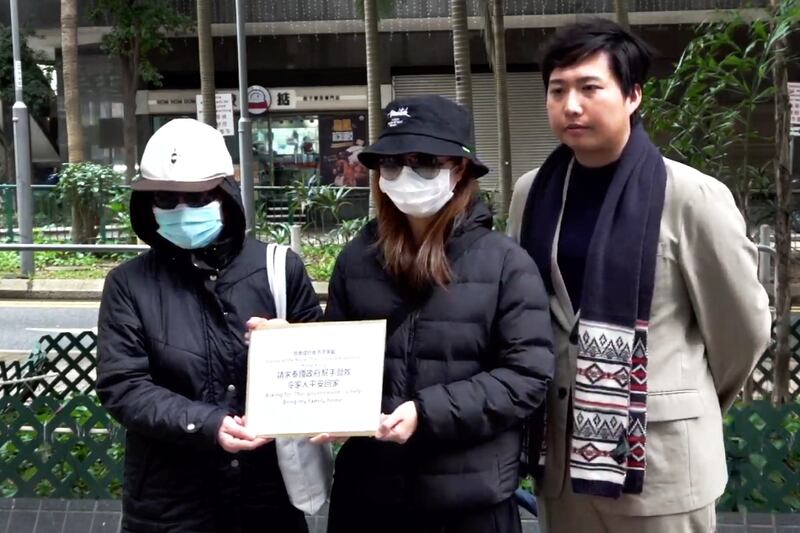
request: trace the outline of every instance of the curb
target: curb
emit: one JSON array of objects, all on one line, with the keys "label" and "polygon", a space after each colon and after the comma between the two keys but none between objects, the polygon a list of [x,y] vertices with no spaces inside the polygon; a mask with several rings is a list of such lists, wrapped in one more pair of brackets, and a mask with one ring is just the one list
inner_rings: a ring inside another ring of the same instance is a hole
[{"label": "curb", "polygon": [[2,279],[0,283],[0,299],[27,299],[50,300],[99,300],[102,293],[104,279],[81,280],[30,279]]},{"label": "curb", "polygon": [[[67,280],[47,279],[0,279],[0,300],[5,299],[65,300],[100,300],[102,294],[104,279]],[[321,301],[327,300],[328,282],[312,282],[315,291]]]}]

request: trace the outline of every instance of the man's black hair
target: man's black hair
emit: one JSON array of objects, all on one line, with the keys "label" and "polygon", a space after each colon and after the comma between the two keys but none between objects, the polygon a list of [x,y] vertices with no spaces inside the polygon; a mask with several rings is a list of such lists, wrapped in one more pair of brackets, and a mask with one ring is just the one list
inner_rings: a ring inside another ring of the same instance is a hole
[{"label": "man's black hair", "polygon": [[542,73],[545,89],[549,86],[550,77],[553,70],[574,65],[597,53],[604,52],[608,54],[611,70],[618,82],[625,96],[630,96],[636,85],[643,86],[648,74],[652,57],[652,49],[642,40],[611,20],[595,18],[560,27],[545,46],[542,56]]}]

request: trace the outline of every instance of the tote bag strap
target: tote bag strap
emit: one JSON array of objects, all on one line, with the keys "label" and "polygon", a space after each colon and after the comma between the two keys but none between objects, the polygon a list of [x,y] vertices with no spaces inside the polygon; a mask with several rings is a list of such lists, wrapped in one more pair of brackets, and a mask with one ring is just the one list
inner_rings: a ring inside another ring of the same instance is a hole
[{"label": "tote bag strap", "polygon": [[288,246],[271,243],[267,245],[266,256],[266,264],[268,280],[271,293],[272,293],[276,310],[276,318],[287,319],[287,304],[286,265],[286,261]]}]

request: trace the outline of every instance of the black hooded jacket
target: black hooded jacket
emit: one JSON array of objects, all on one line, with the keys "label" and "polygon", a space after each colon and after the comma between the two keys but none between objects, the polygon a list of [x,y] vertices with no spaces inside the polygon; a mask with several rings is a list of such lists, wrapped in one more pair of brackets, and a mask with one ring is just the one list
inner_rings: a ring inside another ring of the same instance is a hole
[{"label": "black hooded jacket", "polygon": [[[130,202],[133,230],[153,249],[115,268],[106,279],[99,316],[97,391],[104,406],[127,429],[123,499],[124,531],[159,531],[226,532],[248,531],[248,517],[258,516],[267,521],[277,508],[287,511],[288,500],[277,467],[274,443],[253,451],[230,455],[217,444],[216,434],[225,415],[243,415],[245,402],[246,365],[245,322],[252,316],[275,318],[275,309],[266,274],[265,244],[245,236],[245,220],[237,185],[229,178],[221,183],[224,228],[219,238],[205,250],[183,251],[157,234],[150,193],[134,191]],[[287,313],[289,322],[317,321],[322,312],[301,260],[290,252],[287,258]]]},{"label": "black hooded jacket", "polygon": [[382,412],[388,414],[405,401],[414,401],[418,411],[418,429],[404,446],[365,438],[350,438],[337,457],[331,513],[339,515],[339,506],[351,508],[353,498],[365,502],[394,503],[412,508],[445,511],[492,505],[509,498],[518,485],[522,422],[542,401],[554,370],[554,361],[548,299],[535,264],[525,252],[504,235],[490,231],[492,217],[485,205],[477,201],[466,218],[454,228],[445,249],[454,277],[446,287],[434,287],[421,297],[387,274],[377,241],[377,226],[373,221],[347,246],[338,259],[329,289],[326,320],[368,320],[388,317],[388,335],[385,355]]}]

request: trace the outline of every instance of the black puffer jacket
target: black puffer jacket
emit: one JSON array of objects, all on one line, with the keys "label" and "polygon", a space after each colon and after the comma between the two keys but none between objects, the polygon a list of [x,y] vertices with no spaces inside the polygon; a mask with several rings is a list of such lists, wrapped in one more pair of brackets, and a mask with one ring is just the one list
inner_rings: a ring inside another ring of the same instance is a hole
[{"label": "black puffer jacket", "polygon": [[[277,467],[274,444],[234,456],[223,451],[216,442],[216,433],[225,414],[244,414],[246,370],[245,322],[252,316],[275,317],[275,309],[266,274],[264,243],[244,238],[244,219],[236,184],[227,180],[222,187],[228,195],[222,203],[225,226],[221,237],[210,248],[194,253],[179,249],[157,234],[149,193],[134,192],[131,201],[132,221],[137,234],[154,248],[113,270],[106,280],[99,317],[97,389],[103,404],[127,430],[123,506],[123,530],[152,532],[170,531],[248,531],[247,517],[267,519],[276,508],[287,510],[288,501]],[[317,321],[322,312],[301,260],[291,253],[287,259],[287,302],[289,322]]]},{"label": "black puffer jacket", "polygon": [[399,324],[386,342],[382,411],[389,414],[404,401],[415,400],[419,412],[418,430],[404,446],[363,438],[349,439],[337,456],[333,505],[349,497],[437,510],[454,510],[498,503],[511,496],[518,483],[521,423],[542,401],[554,368],[548,300],[536,267],[525,252],[505,236],[491,231],[491,214],[482,203],[476,202],[468,217],[454,230],[446,247],[455,280],[446,288],[436,287],[415,304],[410,291],[389,277],[382,266],[382,256],[375,245],[377,225],[373,222],[347,246],[338,259],[330,287],[326,320],[365,320],[391,317],[400,306],[411,311]]}]

